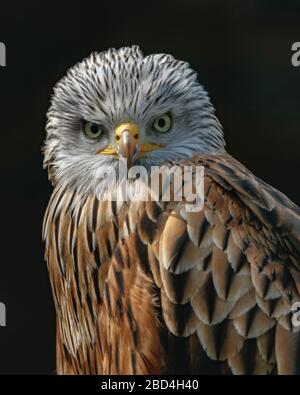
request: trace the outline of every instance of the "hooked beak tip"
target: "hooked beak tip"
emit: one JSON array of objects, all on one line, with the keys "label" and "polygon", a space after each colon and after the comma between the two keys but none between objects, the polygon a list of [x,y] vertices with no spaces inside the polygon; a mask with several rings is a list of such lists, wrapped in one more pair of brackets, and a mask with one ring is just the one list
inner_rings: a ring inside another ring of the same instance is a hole
[{"label": "hooked beak tip", "polygon": [[138,143],[137,139],[130,131],[125,129],[122,133],[119,139],[118,144],[118,153],[120,157],[127,160],[127,167],[131,167],[131,166],[136,158],[138,151]]}]

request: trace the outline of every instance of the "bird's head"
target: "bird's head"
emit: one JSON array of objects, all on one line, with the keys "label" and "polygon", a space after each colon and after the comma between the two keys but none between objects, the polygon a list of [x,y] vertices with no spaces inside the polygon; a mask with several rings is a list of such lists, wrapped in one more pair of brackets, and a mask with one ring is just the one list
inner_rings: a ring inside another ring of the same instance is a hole
[{"label": "bird's head", "polygon": [[91,190],[97,183],[96,173],[100,166],[116,166],[120,157],[126,158],[129,166],[135,163],[146,166],[158,165],[165,161],[191,158],[194,154],[204,153],[223,152],[225,145],[221,126],[214,114],[214,109],[205,90],[197,81],[197,75],[186,62],[179,61],[170,55],[162,54],[150,55],[145,57],[137,46],[122,48],[118,50],[112,49],[99,53],[94,53],[70,69],[65,77],[56,85],[48,113],[47,132],[44,149],[44,165],[48,168],[52,181],[75,186],[86,192]]}]

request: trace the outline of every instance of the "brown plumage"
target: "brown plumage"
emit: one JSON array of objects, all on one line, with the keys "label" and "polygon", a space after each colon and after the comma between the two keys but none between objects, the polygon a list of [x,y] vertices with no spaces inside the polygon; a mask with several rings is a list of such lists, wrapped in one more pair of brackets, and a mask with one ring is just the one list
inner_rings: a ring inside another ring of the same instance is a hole
[{"label": "brown plumage", "polygon": [[74,191],[55,187],[44,220],[45,255],[50,275],[57,315],[57,374],[148,374],[171,373],[220,373],[227,371],[237,374],[300,374],[300,334],[291,321],[291,305],[300,299],[300,210],[282,194],[258,179],[228,154],[196,156],[193,160],[178,162],[180,166],[189,164],[205,166],[205,203],[202,211],[188,214],[182,210],[184,202],[127,202],[121,206],[109,201],[98,201],[94,195],[73,206]]}]

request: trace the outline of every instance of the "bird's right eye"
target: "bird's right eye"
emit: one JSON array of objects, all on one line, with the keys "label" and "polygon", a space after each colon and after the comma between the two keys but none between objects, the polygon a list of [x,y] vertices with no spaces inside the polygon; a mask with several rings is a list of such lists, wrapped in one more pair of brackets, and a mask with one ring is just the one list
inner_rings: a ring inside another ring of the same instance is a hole
[{"label": "bird's right eye", "polygon": [[92,122],[86,122],[84,125],[84,132],[87,137],[91,139],[96,139],[100,137],[102,133],[102,131],[100,125],[97,124]]}]

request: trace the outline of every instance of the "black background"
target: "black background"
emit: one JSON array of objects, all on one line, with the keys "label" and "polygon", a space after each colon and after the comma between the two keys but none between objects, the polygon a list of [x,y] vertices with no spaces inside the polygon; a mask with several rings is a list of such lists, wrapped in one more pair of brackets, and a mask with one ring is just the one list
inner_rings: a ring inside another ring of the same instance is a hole
[{"label": "black background", "polygon": [[291,65],[291,47],[293,42],[300,41],[300,1],[264,0],[246,1],[202,0],[121,1],[17,2],[1,0],[0,9],[0,40],[7,45],[7,67],[0,67],[1,224],[0,287],[0,301],[7,305],[7,327],[0,327],[0,373],[36,373],[53,374],[55,369],[55,318],[46,266],[43,261],[43,245],[41,239],[41,226],[43,214],[51,191],[42,163],[40,148],[44,137],[45,115],[54,83],[65,73],[66,69],[93,51],[130,44],[139,44],[145,53],[162,52],[172,53],[175,57],[186,60],[198,71],[200,80],[208,90],[225,131],[228,151],[259,176],[282,191],[299,204],[300,198],[299,168],[300,122],[300,69]]}]

